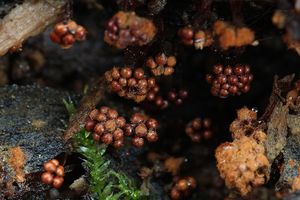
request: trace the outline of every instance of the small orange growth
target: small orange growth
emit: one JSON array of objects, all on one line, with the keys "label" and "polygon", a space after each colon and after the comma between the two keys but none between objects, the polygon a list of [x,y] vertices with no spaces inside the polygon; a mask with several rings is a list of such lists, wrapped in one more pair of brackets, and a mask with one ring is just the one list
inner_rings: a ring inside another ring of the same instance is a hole
[{"label": "small orange growth", "polygon": [[183,162],[184,162],[184,158],[182,157],[177,158],[175,157],[171,157],[167,158],[164,162],[164,165],[167,172],[170,172],[173,176],[177,175]]},{"label": "small orange growth", "polygon": [[241,27],[243,28],[238,28],[236,31],[236,46],[238,47],[247,45],[253,43],[254,39],[255,41],[255,36],[253,31],[250,29],[246,27]]},{"label": "small orange growth", "polygon": [[[298,175],[292,180],[291,185],[292,192],[294,192],[300,190],[300,167],[298,167]],[[292,164],[295,164],[293,160],[290,160],[289,163],[290,165],[290,161]]]},{"label": "small orange growth", "polygon": [[300,190],[300,177],[298,176],[296,177],[295,177],[292,183],[292,191],[294,192],[298,190]]},{"label": "small orange growth", "polygon": [[288,163],[290,166],[294,166],[296,164],[295,160],[289,160]]},{"label": "small orange growth", "polygon": [[24,153],[20,147],[18,146],[19,147],[14,147],[10,149],[9,150],[10,155],[8,163],[12,167],[15,172],[15,177],[17,182],[24,182],[25,180],[24,166],[26,162],[26,158]]},{"label": "small orange growth", "polygon": [[272,20],[273,24],[277,26],[277,27],[281,29],[284,28],[286,20],[286,18],[281,10],[276,10],[273,15]]},{"label": "small orange growth", "polygon": [[250,137],[242,136],[238,139],[236,139],[232,142],[227,142],[220,145],[216,150],[215,154],[217,161],[217,166],[222,178],[224,178],[227,187],[237,189],[243,196],[252,191],[253,187],[259,186],[263,184],[267,181],[268,177],[268,172],[270,168],[270,164],[265,154],[265,149],[262,143],[266,140],[266,135],[261,131],[253,133]]},{"label": "small orange growth", "polygon": [[214,32],[219,38],[219,45],[220,45],[222,49],[226,50],[232,47],[243,47],[241,46],[249,45],[253,43],[255,39],[255,33],[250,29],[246,27],[237,27],[227,22],[222,21],[218,20],[214,24],[213,28]]},{"label": "small orange growth", "polygon": [[229,49],[228,48],[236,46],[236,33],[233,27],[227,27],[229,28],[225,28],[221,33],[219,37],[219,42],[221,47],[225,50]]},{"label": "small orange growth", "polygon": [[257,122],[257,112],[249,109],[247,107],[243,107],[237,111],[237,119],[236,119],[231,123],[230,128],[230,132],[232,133],[232,137],[235,139],[237,139],[248,134],[249,136],[249,132],[251,135],[254,129],[254,123]]},{"label": "small orange growth", "polygon": [[240,109],[237,112],[237,116],[239,120],[256,120],[257,118],[257,112],[249,109],[246,107],[244,107]]},{"label": "small orange growth", "polygon": [[218,20],[214,23],[213,27],[214,31],[215,34],[220,35],[225,28],[226,28],[227,24],[226,22],[219,20]]}]

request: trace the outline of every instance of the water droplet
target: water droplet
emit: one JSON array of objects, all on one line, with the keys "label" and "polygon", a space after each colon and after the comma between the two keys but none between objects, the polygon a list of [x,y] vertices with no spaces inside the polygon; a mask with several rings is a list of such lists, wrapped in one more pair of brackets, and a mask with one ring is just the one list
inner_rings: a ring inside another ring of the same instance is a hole
[{"label": "water droplet", "polygon": [[256,107],[254,107],[251,109],[252,111],[257,113],[258,112],[258,108]]}]

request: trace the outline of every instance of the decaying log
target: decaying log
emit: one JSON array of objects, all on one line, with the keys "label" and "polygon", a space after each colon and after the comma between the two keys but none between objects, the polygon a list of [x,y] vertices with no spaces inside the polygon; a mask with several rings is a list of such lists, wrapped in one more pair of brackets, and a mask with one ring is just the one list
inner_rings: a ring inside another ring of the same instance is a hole
[{"label": "decaying log", "polygon": [[10,48],[20,46],[28,37],[34,36],[38,34],[51,24],[55,22],[61,18],[64,11],[64,6],[67,0],[26,0],[22,5],[18,5],[7,14],[0,22],[0,56],[4,55]]},{"label": "decaying log", "polygon": [[294,78],[294,75],[290,75],[279,80],[277,76],[275,79],[272,94],[270,99],[270,103],[266,110],[267,110],[265,116],[269,116],[267,132],[268,136],[267,140],[265,144],[267,156],[270,162],[278,161],[277,162],[276,166],[280,165],[280,176],[276,183],[275,188],[277,190],[284,190],[290,188],[292,181],[298,174],[298,170],[300,166],[300,113],[295,111],[291,112],[290,104],[287,103],[284,97],[292,88],[292,82]]},{"label": "decaying log", "polygon": [[299,113],[297,114],[289,114],[287,117],[287,124],[290,135],[287,138],[287,142],[282,152],[283,153],[284,161],[280,178],[276,184],[276,189],[279,190],[283,188],[289,187],[289,185],[294,178],[298,175],[298,169],[300,165],[300,115]]},{"label": "decaying log", "polygon": [[272,162],[279,154],[283,149],[286,144],[286,138],[288,133],[287,128],[287,123],[288,105],[283,105],[280,101],[275,107],[272,114],[270,118],[270,122],[269,122],[267,131],[268,135],[268,137],[266,143],[267,155],[268,159]]},{"label": "decaying log", "polygon": [[42,170],[43,163],[55,157],[61,153],[67,151],[62,135],[68,121],[68,113],[63,103],[63,99],[69,99],[69,93],[63,92],[48,88],[41,88],[34,86],[5,86],[0,89],[0,199],[8,198],[16,199],[23,199],[16,197],[25,195],[25,193],[36,194],[46,186],[42,186],[38,189],[31,184],[35,183],[39,187],[39,177],[38,173]]},{"label": "decaying log", "polygon": [[[281,153],[286,144],[287,136],[288,135],[287,118],[289,110],[289,106],[285,104],[283,95],[291,89],[291,84],[294,78],[294,73],[279,80],[277,76],[275,76],[272,93],[270,97],[270,101],[263,116],[261,119],[268,121],[267,129],[268,137],[265,145],[267,152],[267,156],[271,164],[277,156]],[[265,119],[268,118],[268,120]]]}]

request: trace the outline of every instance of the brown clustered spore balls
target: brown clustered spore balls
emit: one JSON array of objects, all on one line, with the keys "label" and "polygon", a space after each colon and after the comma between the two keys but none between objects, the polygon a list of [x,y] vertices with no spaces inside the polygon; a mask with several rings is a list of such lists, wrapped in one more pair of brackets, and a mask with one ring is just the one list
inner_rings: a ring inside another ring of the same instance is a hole
[{"label": "brown clustered spore balls", "polygon": [[197,183],[194,177],[188,176],[189,177],[180,178],[176,183],[171,190],[171,191],[170,195],[172,200],[176,200],[183,199],[189,196],[192,190],[193,190],[197,187]]},{"label": "brown clustered spore balls", "polygon": [[79,25],[74,21],[72,20],[67,20],[69,21],[57,23],[54,28],[53,32],[50,33],[50,39],[55,43],[59,44],[61,47],[66,49],[71,47],[75,41],[81,41],[85,40],[87,32],[85,28],[83,26]]},{"label": "brown clustered spore balls", "polygon": [[179,106],[182,105],[184,101],[188,96],[188,91],[185,89],[181,89],[177,90],[175,89],[171,89],[167,94],[166,98],[163,97],[158,95],[157,96],[155,92],[150,92],[147,98],[147,100],[151,102],[153,101],[156,107],[157,107],[160,109],[165,109],[169,107],[171,103],[177,105],[175,106]]},{"label": "brown clustered spore balls", "polygon": [[201,30],[195,31],[191,26],[187,26],[180,29],[179,28],[178,34],[180,37],[183,44],[189,46],[194,46],[196,50],[197,49],[201,49],[201,51],[204,47],[208,47],[211,46],[213,42],[214,42],[212,33],[210,31],[206,30],[205,31]]},{"label": "brown clustered spore balls", "polygon": [[222,20],[218,20],[214,23],[213,28],[214,33],[219,39],[219,44],[222,49],[226,50],[232,47],[241,47],[246,45],[250,45],[254,42],[255,38],[255,33],[250,29],[246,27],[237,27],[228,22],[220,21]]},{"label": "brown clustered spore balls", "polygon": [[123,146],[124,137],[124,133],[123,129],[126,125],[126,121],[124,117],[120,116],[119,115],[117,111],[108,107],[104,106],[103,106],[99,109],[95,109],[91,111],[85,125],[85,129],[93,133],[93,139],[96,141],[100,141],[105,144],[108,145],[112,144],[114,148],[119,148]]},{"label": "brown clustered spore balls", "polygon": [[110,85],[110,87],[112,91],[117,93],[120,97],[124,97],[128,99],[131,99],[137,102],[140,102],[146,99],[146,97],[150,95],[150,93],[157,92],[158,92],[159,88],[157,87],[155,79],[151,77],[150,78],[146,76],[143,69],[139,68],[134,69],[134,70],[129,67],[117,68],[119,67],[115,67],[111,70],[106,72],[105,75],[106,79]]},{"label": "brown clustered spore balls", "polygon": [[154,105],[158,108],[161,109],[165,109],[169,107],[169,102],[166,98],[165,100],[162,96],[156,96],[153,101],[154,101]]},{"label": "brown clustered spore balls", "polygon": [[132,138],[132,143],[134,146],[139,148],[143,146],[144,144],[145,139],[149,142],[156,142],[158,139],[158,135],[156,130],[158,127],[158,121],[152,118],[148,118],[144,115],[140,113],[136,113],[132,115],[130,120],[130,124],[126,124],[125,128],[124,128],[126,136],[130,136],[134,138]]},{"label": "brown clustered spore balls", "polygon": [[172,103],[173,103],[178,106],[182,104],[184,100],[188,97],[189,93],[188,90],[184,89],[178,89],[180,90],[173,89],[172,90],[168,92],[167,97],[168,101]]},{"label": "brown clustered spore balls", "polygon": [[212,138],[213,134],[212,128],[211,125],[211,120],[207,118],[202,119],[200,118],[195,118],[186,125],[185,132],[190,138],[193,142],[199,142],[203,139],[208,140]]},{"label": "brown clustered spore balls", "polygon": [[64,167],[61,165],[59,165],[59,161],[55,159],[53,159],[49,161],[45,163],[44,163],[43,167],[45,172],[42,173],[41,177],[41,181],[46,184],[58,189],[59,188],[61,187],[64,181]]},{"label": "brown clustered spore balls", "polygon": [[104,35],[104,41],[111,45],[112,45],[120,49],[123,49],[129,46],[133,45],[137,45],[141,46],[149,43],[153,39],[156,34],[156,28],[152,21],[150,20],[136,15],[135,12],[127,12],[119,11],[108,21]]},{"label": "brown clustered spore balls", "polygon": [[269,171],[271,166],[266,156],[266,151],[263,143],[267,138],[266,134],[262,131],[259,130],[254,132],[251,136],[242,136],[232,142],[226,142],[220,145],[216,150],[215,155],[217,162],[217,167],[219,171],[221,176],[225,181],[226,185],[230,188],[234,188],[240,192],[244,196],[250,192],[255,187],[257,187],[266,183],[268,179],[269,175]]},{"label": "brown clustered spore balls", "polygon": [[206,75],[206,79],[209,84],[211,84],[211,94],[214,96],[218,96],[222,98],[226,98],[230,95],[234,96],[235,95],[239,95],[243,93],[247,93],[250,89],[250,85],[253,79],[253,75],[251,72],[250,66],[246,65],[242,65],[238,64],[234,67],[229,66],[229,65],[225,67],[220,64],[218,64],[213,67],[213,72],[212,74],[208,74]]},{"label": "brown clustered spore balls", "polygon": [[174,56],[169,56],[167,57],[164,53],[160,53],[155,56],[155,58],[151,57],[149,57],[146,61],[146,65],[151,71],[154,76],[159,76],[163,75],[166,76],[170,75],[174,73],[174,67],[176,64],[176,57]]}]

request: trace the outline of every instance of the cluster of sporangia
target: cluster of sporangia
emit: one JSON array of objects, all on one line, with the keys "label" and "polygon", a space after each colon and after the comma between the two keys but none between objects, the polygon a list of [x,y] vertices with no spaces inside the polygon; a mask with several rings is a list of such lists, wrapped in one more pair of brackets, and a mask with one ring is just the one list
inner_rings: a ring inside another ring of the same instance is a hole
[{"label": "cluster of sporangia", "polygon": [[148,118],[144,115],[140,113],[133,114],[130,120],[130,123],[127,124],[125,118],[119,115],[117,111],[109,108],[103,105],[100,109],[95,109],[91,111],[85,125],[85,129],[93,133],[93,139],[98,142],[99,141],[107,145],[112,144],[114,148],[119,148],[123,146],[124,142],[124,136],[132,136],[132,144],[136,147],[143,147],[145,138],[148,142],[154,142],[158,140],[158,135],[156,131],[158,124],[156,120],[152,118]]},{"label": "cluster of sporangia", "polygon": [[169,56],[167,57],[164,53],[160,53],[155,56],[155,58],[151,57],[149,57],[146,61],[146,67],[148,67],[151,71],[154,76],[159,76],[163,75],[166,76],[170,75],[174,73],[174,67],[176,64],[176,57],[174,56]]},{"label": "cluster of sporangia", "polygon": [[195,178],[188,176],[189,177],[185,177],[178,180],[175,184],[171,190],[171,191],[170,195],[173,200],[183,199],[189,196],[191,191],[195,189],[197,187],[197,183],[195,179]]},{"label": "cluster of sporangia", "polygon": [[213,74],[207,74],[206,79],[209,84],[211,84],[211,94],[215,96],[220,96],[218,97],[224,98],[228,97],[230,95],[234,96],[235,95],[239,95],[242,93],[247,93],[250,89],[250,84],[253,80],[253,76],[248,65],[242,65],[238,64],[234,67],[229,66],[229,65],[225,67],[223,65],[219,64],[213,67]]},{"label": "cluster of sporangia", "polygon": [[102,106],[99,110],[95,109],[90,112],[89,117],[86,123],[85,127],[87,131],[92,131],[93,133],[93,138],[96,142],[97,141],[101,140],[103,143],[108,145],[111,144],[116,148],[119,148],[123,146],[124,137],[124,133],[122,129],[126,126],[126,121],[124,117],[120,116],[119,115],[117,111],[113,109],[111,109],[105,106]]},{"label": "cluster of sporangia", "polygon": [[171,103],[176,105],[177,106],[178,106],[184,103],[183,102],[188,96],[188,92],[186,89],[182,89],[176,90],[177,89],[173,89],[167,93],[167,97],[165,98],[164,98],[161,96],[156,95],[156,93],[152,92],[149,93],[147,99],[150,102],[154,102],[156,107],[160,108],[161,109],[165,109],[169,107]]},{"label": "cluster of sporangia", "polygon": [[50,33],[50,39],[55,43],[59,44],[61,47],[66,49],[71,47],[75,41],[81,41],[85,40],[87,32],[85,28],[82,26],[78,25],[75,21],[71,20],[69,20],[65,22],[61,22],[55,25],[53,32]]},{"label": "cluster of sporangia", "polygon": [[112,45],[120,49],[123,49],[129,46],[133,45],[137,45],[141,46],[147,44],[153,39],[156,34],[156,28],[152,21],[145,18],[140,17],[135,14],[135,12],[127,12],[119,11],[108,21],[104,35],[104,41],[111,45]]},{"label": "cluster of sporangia", "polygon": [[181,105],[183,102],[188,96],[188,90],[184,89],[180,89],[178,90],[174,89],[170,91],[169,90],[167,97],[168,101],[174,103],[176,105]]},{"label": "cluster of sporangia", "polygon": [[201,49],[201,51],[204,47],[208,47],[212,45],[213,43],[214,42],[212,33],[210,31],[194,30],[193,27],[189,26],[179,29],[178,34],[181,38],[181,42],[185,45],[190,46],[194,46],[196,50],[197,49]]},{"label": "cluster of sporangia", "polygon": [[190,26],[179,29],[178,33],[181,38],[182,43],[189,46],[193,46],[197,49],[203,49],[204,47],[208,47],[212,45],[214,41],[214,37],[218,37],[218,44],[222,49],[226,50],[232,47],[241,47],[247,45],[254,45],[255,36],[254,32],[250,29],[246,27],[237,27],[228,22],[220,21],[222,20],[217,20],[213,26],[213,30],[195,30]]},{"label": "cluster of sporangia", "polygon": [[199,142],[203,139],[207,140],[211,139],[213,134],[211,124],[211,120],[207,118],[202,119],[200,118],[196,118],[194,119],[186,125],[185,132],[190,138],[193,142]]},{"label": "cluster of sporangia", "polygon": [[230,131],[232,132],[233,142],[226,142],[218,146],[216,150],[215,155],[217,162],[217,167],[222,178],[224,178],[227,187],[236,189],[238,191],[244,196],[255,188],[264,184],[268,181],[270,169],[271,165],[266,155],[266,150],[264,144],[267,138],[267,136],[265,132],[257,127],[257,116],[256,112],[247,108],[242,108],[237,113],[237,119],[233,121],[230,127]]},{"label": "cluster of sporangia", "polygon": [[141,102],[141,101],[145,100],[150,91],[156,93],[159,91],[159,87],[156,84],[156,83],[155,79],[151,77],[149,78],[145,75],[144,70],[140,68],[133,69],[129,67],[117,68],[119,67],[114,67],[113,69],[106,72],[105,75],[106,79],[110,85],[110,87],[112,91],[117,93],[120,97],[124,97],[128,99],[131,99],[137,102]]},{"label": "cluster of sporangia", "polygon": [[120,97],[124,97],[128,99],[131,99],[137,102],[140,102],[146,100],[150,102],[154,102],[157,107],[161,109],[166,109],[172,102],[176,105],[181,105],[184,99],[186,99],[188,95],[188,91],[184,89],[177,90],[172,90],[168,92],[167,98],[165,99],[161,96],[156,95],[160,89],[156,83],[155,78],[151,77],[150,78],[146,76],[143,69],[139,68],[133,69],[129,67],[117,68],[119,67],[114,67],[113,69],[106,72],[105,75],[106,79],[108,82],[112,91],[117,93]]},{"label": "cluster of sporangia", "polygon": [[57,189],[61,187],[64,181],[64,167],[61,165],[59,165],[59,161],[55,159],[53,159],[49,161],[45,163],[44,163],[43,167],[45,171],[41,176],[41,181],[46,184],[49,185],[50,185]]},{"label": "cluster of sporangia", "polygon": [[144,115],[140,113],[136,113],[131,116],[130,120],[130,124],[126,124],[125,129],[125,135],[128,136],[132,136],[132,144],[136,147],[141,147],[144,145],[144,141],[145,139],[149,142],[154,142],[158,140],[158,135],[156,131],[158,124],[157,120],[156,120],[152,118],[148,118]]}]

